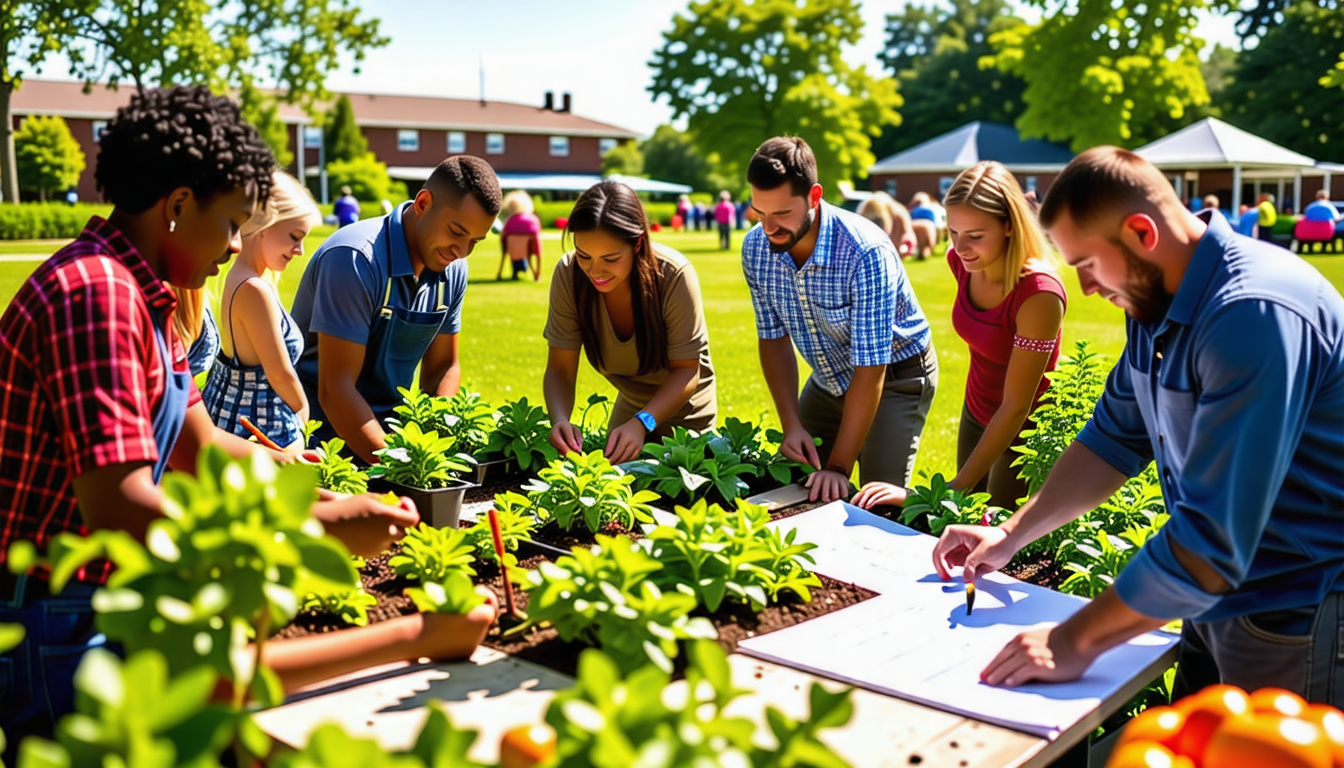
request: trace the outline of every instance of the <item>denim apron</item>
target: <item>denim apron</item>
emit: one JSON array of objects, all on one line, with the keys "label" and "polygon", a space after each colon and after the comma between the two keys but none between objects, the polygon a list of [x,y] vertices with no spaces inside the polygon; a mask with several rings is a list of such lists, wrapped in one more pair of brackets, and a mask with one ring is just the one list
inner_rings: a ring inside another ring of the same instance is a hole
[{"label": "denim apron", "polygon": [[[374,318],[366,348],[365,363],[357,382],[357,388],[378,420],[382,422],[402,400],[397,387],[411,388],[416,368],[439,332],[448,312],[444,299],[444,282],[440,276],[434,311],[418,311],[397,305],[392,292],[392,253],[389,247],[387,274],[382,304]],[[390,216],[384,224],[384,237],[390,237]]]},{"label": "denim apron", "polygon": [[[50,735],[58,719],[74,710],[74,673],[85,653],[92,648],[108,646],[108,639],[95,628],[91,599],[98,586],[71,581],[59,595],[46,596],[46,585],[30,575],[16,576],[12,595],[0,595],[0,623],[23,623],[27,636],[19,646],[0,658],[0,725],[13,740],[24,734]],[[166,331],[155,325],[155,339],[165,371],[165,391],[152,420],[152,429],[158,456],[152,471],[155,484],[159,483],[184,424],[189,401],[191,372],[176,373]]]}]

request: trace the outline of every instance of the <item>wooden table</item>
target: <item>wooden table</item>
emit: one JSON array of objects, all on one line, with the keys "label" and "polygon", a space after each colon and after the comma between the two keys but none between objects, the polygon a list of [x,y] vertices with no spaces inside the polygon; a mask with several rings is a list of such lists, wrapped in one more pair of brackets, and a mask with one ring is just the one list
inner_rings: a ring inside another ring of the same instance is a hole
[{"label": "wooden table", "polygon": [[[467,662],[396,664],[317,684],[293,696],[283,706],[258,714],[258,724],[278,741],[299,749],[322,722],[337,722],[353,737],[372,738],[387,750],[408,750],[422,726],[431,700],[442,701],[455,726],[480,731],[470,757],[490,765],[497,759],[499,739],[506,730],[519,725],[541,722],[555,691],[572,685],[571,677],[482,647]],[[1054,741],[979,721],[873,691],[854,689],[854,716],[846,726],[825,732],[821,738],[856,768],[883,768],[914,765],[956,768],[1037,768],[1049,765],[1072,748],[1174,662],[1174,648],[1145,668],[1136,670],[1126,685]],[[799,719],[808,712],[808,691],[815,680],[834,690],[844,686],[817,676],[739,654],[729,656],[735,685],[751,692],[732,704],[728,712],[760,721],[757,738],[771,738],[763,720],[767,706]],[[806,501],[808,491],[795,485],[749,499],[778,508]]]}]

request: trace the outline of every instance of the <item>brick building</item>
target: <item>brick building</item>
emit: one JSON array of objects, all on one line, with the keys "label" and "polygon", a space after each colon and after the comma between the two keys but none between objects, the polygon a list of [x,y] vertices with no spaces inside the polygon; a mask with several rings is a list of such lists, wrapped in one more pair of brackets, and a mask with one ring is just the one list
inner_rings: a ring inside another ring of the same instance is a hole
[{"label": "brick building", "polygon": [[[422,181],[436,164],[450,154],[465,153],[486,158],[503,178],[541,175],[598,176],[604,152],[638,136],[633,131],[575,115],[569,93],[557,100],[548,91],[537,105],[466,99],[370,94],[349,94],[356,120],[376,157],[388,166],[392,177],[413,182]],[[114,91],[97,85],[87,95],[79,82],[26,79],[12,98],[11,106],[15,129],[30,115],[54,115],[64,118],[89,161],[77,188],[81,200],[98,200],[93,175],[97,150],[95,133],[130,98],[131,86]],[[312,177],[318,174],[321,158],[321,132],[308,114],[296,106],[281,104],[280,119],[289,127],[290,145],[296,160],[287,170],[299,176]]]}]

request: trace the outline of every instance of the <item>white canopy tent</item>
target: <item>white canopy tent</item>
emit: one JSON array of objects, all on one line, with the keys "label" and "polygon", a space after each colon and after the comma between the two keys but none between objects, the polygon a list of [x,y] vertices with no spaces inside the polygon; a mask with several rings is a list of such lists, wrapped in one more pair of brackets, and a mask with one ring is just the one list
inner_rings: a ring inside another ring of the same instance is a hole
[{"label": "white canopy tent", "polygon": [[1301,207],[1302,177],[1328,177],[1329,171],[1319,167],[1315,159],[1285,148],[1215,118],[1206,118],[1134,151],[1161,169],[1187,171],[1231,169],[1233,177],[1231,211],[1236,212],[1240,207],[1243,181],[1276,181],[1279,201],[1284,200],[1284,184],[1291,180],[1294,204]]}]

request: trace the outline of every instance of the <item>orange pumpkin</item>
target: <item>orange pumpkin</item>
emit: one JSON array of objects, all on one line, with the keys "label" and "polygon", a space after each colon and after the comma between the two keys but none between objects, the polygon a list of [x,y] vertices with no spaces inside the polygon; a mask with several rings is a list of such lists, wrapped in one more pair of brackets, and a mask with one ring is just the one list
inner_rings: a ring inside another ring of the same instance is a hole
[{"label": "orange pumpkin", "polygon": [[1175,750],[1177,737],[1185,726],[1185,715],[1174,707],[1159,706],[1146,709],[1126,725],[1117,740],[1116,748],[1137,741],[1146,741],[1159,744],[1169,749]]},{"label": "orange pumpkin", "polygon": [[499,762],[500,768],[532,768],[545,762],[554,756],[556,749],[556,735],[553,729],[544,724],[520,726],[507,731],[501,739]]},{"label": "orange pumpkin", "polygon": [[1214,685],[1186,697],[1176,704],[1175,708],[1185,716],[1185,724],[1176,738],[1174,752],[1191,758],[1196,764],[1203,764],[1205,749],[1214,732],[1226,718],[1237,715],[1244,715],[1251,711],[1250,699],[1240,688],[1228,685]]},{"label": "orange pumpkin", "polygon": [[1260,768],[1332,768],[1330,748],[1322,729],[1302,719],[1274,713],[1258,713],[1253,715],[1234,716],[1226,719],[1211,736],[1204,751],[1202,763],[1203,768],[1243,768],[1249,766]]},{"label": "orange pumpkin", "polygon": [[1154,742],[1137,740],[1117,746],[1106,763],[1107,768],[1194,768],[1194,764],[1187,757],[1175,755],[1166,747]]}]

